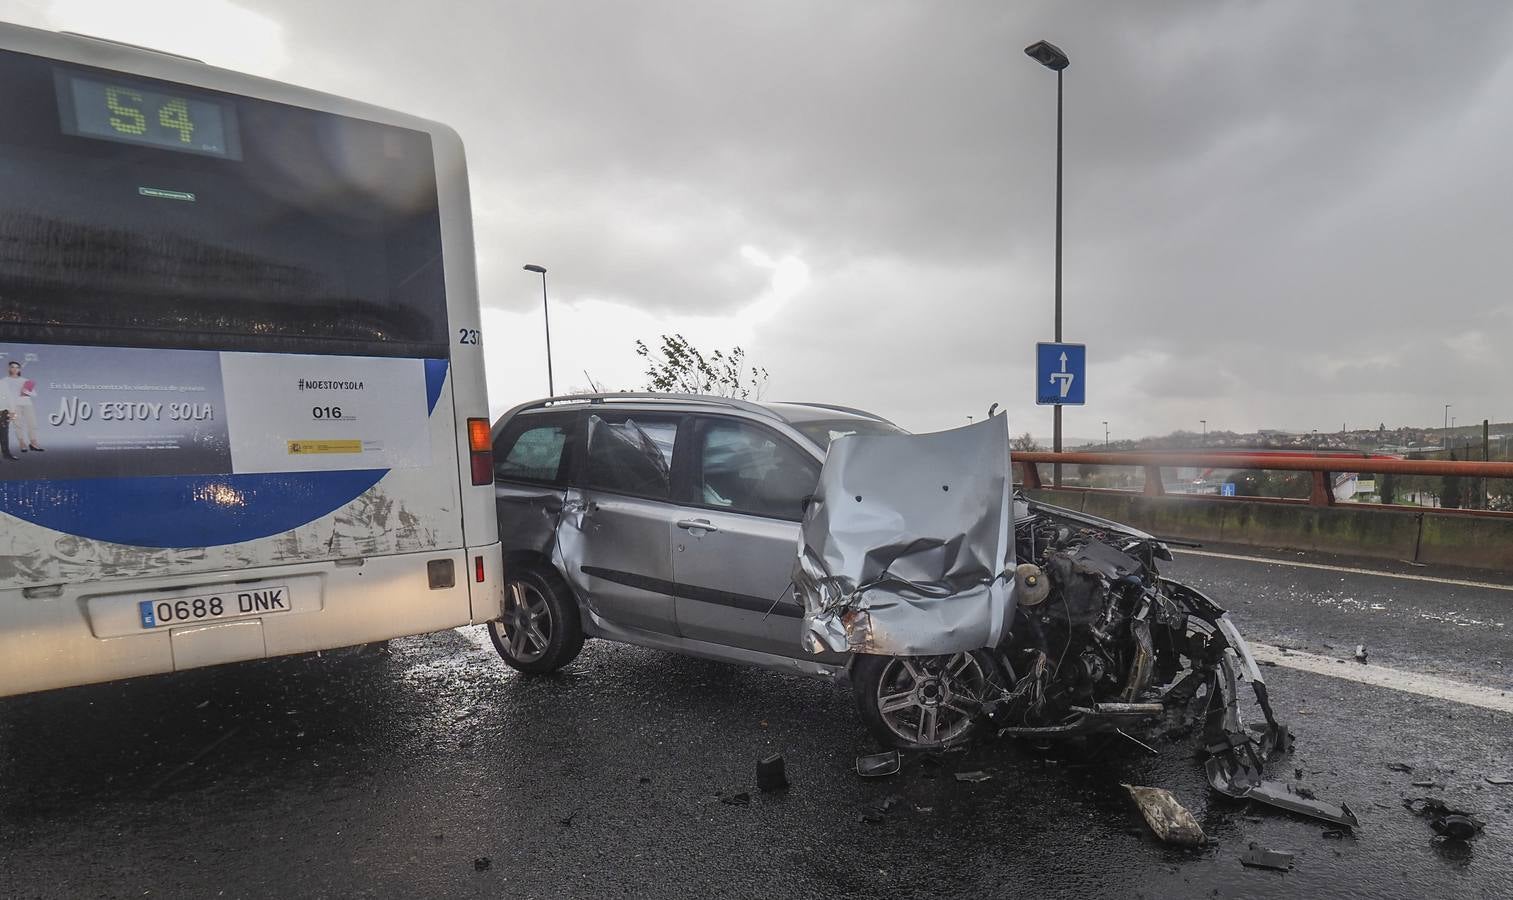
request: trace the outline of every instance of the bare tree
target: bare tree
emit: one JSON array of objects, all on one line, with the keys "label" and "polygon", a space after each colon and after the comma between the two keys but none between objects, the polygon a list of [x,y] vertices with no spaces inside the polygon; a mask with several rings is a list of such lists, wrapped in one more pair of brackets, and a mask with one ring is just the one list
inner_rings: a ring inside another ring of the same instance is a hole
[{"label": "bare tree", "polygon": [[744,350],[738,346],[726,351],[716,350],[707,356],[679,333],[660,337],[660,348],[653,350],[640,340],[636,340],[636,351],[647,363],[645,389],[656,392],[711,395],[743,399],[760,399],[767,386],[768,373],[765,368],[747,365]]},{"label": "bare tree", "polygon": [[1035,440],[1030,432],[1025,433],[1012,439],[1010,446],[1011,451],[1039,451],[1043,449]]}]

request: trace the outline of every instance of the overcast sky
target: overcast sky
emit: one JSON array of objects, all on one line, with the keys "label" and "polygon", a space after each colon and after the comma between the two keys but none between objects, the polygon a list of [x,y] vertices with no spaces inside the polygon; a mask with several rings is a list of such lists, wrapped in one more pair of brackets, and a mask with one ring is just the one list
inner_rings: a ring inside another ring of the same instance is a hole
[{"label": "overcast sky", "polygon": [[1513,4],[1502,2],[896,2],[892,0],[367,2],[292,0],[6,0],[0,18],[136,42],[441,120],[460,130],[469,153],[491,398],[495,412],[546,392],[539,281],[522,263],[548,267],[557,386],[642,387],[634,341],[677,330],[708,349],[739,344],[772,373],[767,397],[864,406],[919,431],[954,426],[1000,402],[1014,430],[1049,435],[1051,411],[1033,406],[1033,343],[1052,338],[1055,76],[1021,52],[1042,37],[1066,50],[1064,338],[1089,345],[1088,405],[1066,409],[1067,437],[1126,438],[1184,428],[1228,429],[1438,425],[1446,402],[1461,423],[1513,418]]}]

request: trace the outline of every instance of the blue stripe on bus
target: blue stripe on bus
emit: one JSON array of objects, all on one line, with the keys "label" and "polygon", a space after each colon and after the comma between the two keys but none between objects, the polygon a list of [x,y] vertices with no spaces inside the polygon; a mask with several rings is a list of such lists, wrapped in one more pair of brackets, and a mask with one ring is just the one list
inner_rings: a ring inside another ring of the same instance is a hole
[{"label": "blue stripe on bus", "polygon": [[[303,473],[241,474],[21,481],[0,481],[0,511],[40,526],[71,535],[135,546],[174,549],[219,546],[278,535],[332,513],[378,483],[390,470],[341,470]],[[447,377],[448,359],[424,359],[428,414],[434,410]]]},{"label": "blue stripe on bus", "polygon": [[0,511],[65,534],[129,545],[162,548],[187,548],[217,546],[264,538],[291,530],[333,512],[375,485],[389,470],[343,470],[326,472],[0,482]]},{"label": "blue stripe on bus", "polygon": [[448,367],[448,359],[423,359],[426,384],[427,404],[428,414],[434,411],[437,402],[444,383]]}]

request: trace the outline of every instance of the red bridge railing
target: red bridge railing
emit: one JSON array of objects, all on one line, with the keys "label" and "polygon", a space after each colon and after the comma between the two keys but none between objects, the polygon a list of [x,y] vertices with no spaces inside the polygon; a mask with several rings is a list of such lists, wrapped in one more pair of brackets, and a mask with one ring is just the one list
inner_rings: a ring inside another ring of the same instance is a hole
[{"label": "red bridge railing", "polygon": [[[1154,496],[1166,495],[1161,469],[1173,468],[1304,471],[1312,474],[1309,505],[1330,506],[1336,503],[1330,477],[1334,473],[1357,473],[1438,476],[1461,476],[1469,478],[1513,478],[1513,461],[1492,462],[1402,459],[1376,456],[1331,455],[1327,456],[1268,452],[1242,453],[1226,452],[1067,452],[1023,451],[1011,453],[1011,460],[1021,473],[1021,484],[1029,490],[1044,487],[1036,464],[1085,465],[1139,467],[1144,469],[1144,494]],[[1206,494],[1205,498],[1248,500],[1280,498],[1228,497]]]}]

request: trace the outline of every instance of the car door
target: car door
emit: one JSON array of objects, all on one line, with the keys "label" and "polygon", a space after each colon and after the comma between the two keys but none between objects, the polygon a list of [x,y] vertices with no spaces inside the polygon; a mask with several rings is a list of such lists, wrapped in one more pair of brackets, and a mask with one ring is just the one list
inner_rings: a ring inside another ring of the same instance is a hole
[{"label": "car door", "polygon": [[496,510],[502,547],[505,552],[529,550],[552,557],[573,455],[573,436],[578,417],[573,412],[521,413],[504,424],[494,441]]},{"label": "car door", "polygon": [[801,608],[792,596],[791,575],[797,553],[803,502],[817,486],[820,464],[810,453],[774,429],[734,417],[698,416],[692,421],[691,434],[680,452],[687,453],[687,464],[680,466],[679,505],[673,525],[673,576],[677,584],[677,611],[680,633],[686,638],[794,657],[809,655],[801,646]]},{"label": "car door", "polygon": [[677,634],[669,538],[677,508],[671,502],[672,454],[682,416],[625,411],[581,412],[582,456],[566,494],[561,523],[558,528],[559,567],[595,616],[612,626],[666,634]]}]

